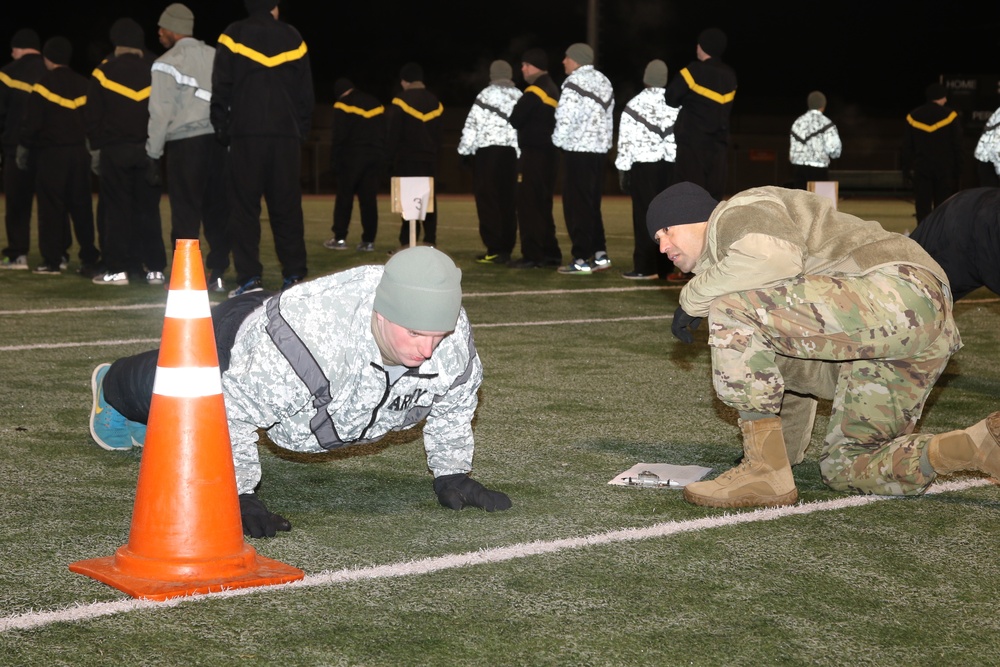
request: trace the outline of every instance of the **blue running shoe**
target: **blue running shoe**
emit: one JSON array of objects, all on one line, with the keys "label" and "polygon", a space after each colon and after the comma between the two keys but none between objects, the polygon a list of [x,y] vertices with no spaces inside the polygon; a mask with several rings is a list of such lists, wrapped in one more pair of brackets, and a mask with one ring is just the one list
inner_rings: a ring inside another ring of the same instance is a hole
[{"label": "blue running shoe", "polygon": [[144,443],[146,435],[147,426],[148,425],[126,419],[126,425],[132,443],[134,447],[144,447]]},{"label": "blue running shoe", "polygon": [[92,375],[92,389],[93,401],[90,419],[90,431],[93,438],[98,445],[106,450],[117,451],[123,451],[131,449],[133,445],[127,426],[125,417],[106,402],[103,392],[103,380],[111,364],[106,363],[97,366]]}]

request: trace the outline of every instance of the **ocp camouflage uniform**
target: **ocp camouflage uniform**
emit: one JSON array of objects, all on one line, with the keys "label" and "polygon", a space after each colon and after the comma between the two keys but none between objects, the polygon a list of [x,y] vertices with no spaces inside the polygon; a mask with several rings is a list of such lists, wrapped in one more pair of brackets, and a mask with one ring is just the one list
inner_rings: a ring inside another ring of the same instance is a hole
[{"label": "ocp camouflage uniform", "polygon": [[423,433],[428,466],[435,477],[471,471],[474,445],[471,423],[477,404],[477,394],[483,375],[468,319],[463,308],[454,332],[441,343],[430,360],[391,381],[371,331],[374,295],[384,269],[380,266],[365,266],[306,282],[271,299],[241,324],[232,350],[229,368],[222,378],[239,493],[250,493],[262,477],[257,448],[257,430],[263,427],[274,444],[291,451],[317,453],[345,446],[377,441],[388,432],[411,428],[426,418]]},{"label": "ocp camouflage uniform", "polygon": [[820,462],[824,481],[835,490],[891,495],[920,494],[936,476],[925,455],[930,436],[913,433],[929,393],[953,353],[962,346],[952,315],[952,300],[946,276],[938,264],[910,239],[884,230],[880,225],[836,211],[827,199],[804,191],[765,187],[748,190],[716,207],[709,221],[705,249],[694,269],[695,277],[682,289],[680,301],[688,315],[709,317],[714,383],[719,399],[738,410],[781,415],[791,464],[799,461],[810,436],[817,398],[833,399],[832,412]]}]

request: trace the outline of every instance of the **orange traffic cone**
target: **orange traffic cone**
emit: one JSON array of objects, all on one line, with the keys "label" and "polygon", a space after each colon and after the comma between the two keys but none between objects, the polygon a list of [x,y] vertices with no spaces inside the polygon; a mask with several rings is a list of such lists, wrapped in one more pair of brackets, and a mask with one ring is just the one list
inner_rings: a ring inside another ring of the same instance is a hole
[{"label": "orange traffic cone", "polygon": [[70,563],[69,570],[92,577],[134,597],[156,600],[229,589],[285,583],[304,578],[304,571],[257,554],[244,540],[229,435],[207,289],[198,240],[179,239],[176,244],[161,343],[128,543],[111,556]]}]

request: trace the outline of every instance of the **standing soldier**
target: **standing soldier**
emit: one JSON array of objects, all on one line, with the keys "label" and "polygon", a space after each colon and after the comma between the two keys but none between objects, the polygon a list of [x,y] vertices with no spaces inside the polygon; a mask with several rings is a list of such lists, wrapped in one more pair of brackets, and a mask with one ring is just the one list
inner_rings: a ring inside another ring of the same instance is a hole
[{"label": "standing soldier", "polygon": [[978,185],[982,187],[1000,187],[1000,108],[997,108],[987,121],[979,138],[973,155],[976,160]]},{"label": "standing soldier", "polygon": [[522,258],[510,264],[515,268],[559,267],[562,263],[562,256],[555,233],[553,202],[557,169],[557,153],[552,141],[559,90],[548,72],[548,57],[544,50],[531,47],[522,56],[521,71],[527,86],[511,112],[510,123],[518,131],[519,161],[520,177],[516,193],[516,209],[521,242]]},{"label": "standing soldier", "polygon": [[148,137],[146,141],[147,167],[147,183],[157,185],[160,179],[160,161],[166,151],[167,188],[171,212],[171,248],[178,238],[198,239],[202,223],[209,248],[206,263],[209,273],[208,288],[214,292],[226,292],[223,276],[229,265],[229,242],[226,228],[229,210],[226,194],[227,152],[216,140],[210,120],[211,80],[215,49],[192,37],[195,17],[185,4],[173,3],[164,10],[158,22],[159,42],[169,50],[153,63],[149,104]]},{"label": "standing soldier", "polygon": [[373,96],[357,89],[348,78],[339,78],[334,85],[333,136],[331,150],[331,166],[336,178],[336,195],[333,213],[332,238],[324,242],[324,247],[333,250],[347,250],[346,238],[352,214],[354,196],[358,198],[362,231],[361,241],[356,249],[363,252],[373,251],[378,228],[377,194],[385,163],[385,107]]},{"label": "standing soldier", "polygon": [[149,102],[152,61],[144,47],[143,29],[131,18],[120,18],[111,26],[110,36],[114,49],[114,54],[94,70],[88,90],[88,102],[84,111],[90,148],[100,152],[99,162],[101,198],[104,207],[106,227],[101,237],[106,272],[91,279],[97,285],[129,285],[129,275],[142,276],[150,285],[162,285],[165,281],[166,256],[163,242],[159,208],[161,189],[159,184],[151,185],[146,180],[147,161],[145,146],[149,116]]},{"label": "standing soldier", "polygon": [[562,91],[556,111],[553,144],[563,150],[564,168],[563,206],[567,229],[571,238],[573,261],[558,269],[560,273],[584,275],[610,268],[611,262],[607,252],[601,204],[606,157],[612,146],[614,97],[612,85],[606,76],[593,67],[594,53],[588,44],[576,43],[567,48],[563,64],[567,76],[562,85]]},{"label": "standing soldier", "polygon": [[517,133],[509,121],[511,112],[522,93],[513,84],[511,67],[506,61],[496,60],[491,63],[489,71],[490,84],[479,93],[466,119],[457,151],[460,155],[472,157],[473,162],[474,192],[481,239],[486,247],[486,253],[476,258],[479,263],[507,265],[516,242],[517,226],[515,195],[517,179],[517,160],[519,155]]},{"label": "standing soldier", "polygon": [[824,113],[826,105],[826,97],[821,91],[812,91],[807,98],[808,111],[795,120],[791,128],[789,156],[793,171],[794,187],[798,189],[807,189],[809,181],[829,181],[829,166],[831,159],[841,157],[842,143],[836,125]]},{"label": "standing soldier", "polygon": [[962,158],[962,134],[957,112],[947,106],[947,92],[943,85],[935,83],[928,86],[925,91],[926,103],[912,110],[906,117],[907,123],[901,155],[901,160],[904,176],[911,180],[914,194],[916,219],[918,224],[936,207],[958,190]]},{"label": "standing soldier", "polygon": [[0,130],[2,134],[3,183],[5,199],[5,221],[7,244],[0,259],[0,269],[28,269],[27,255],[30,245],[30,222],[35,189],[35,175],[34,161],[29,160],[26,172],[16,168],[16,150],[24,106],[34,84],[40,80],[46,71],[41,53],[39,36],[33,29],[21,29],[16,32],[11,41],[11,51],[13,60],[0,70]]},{"label": "standing soldier", "polygon": [[[403,66],[400,72],[402,92],[393,99],[387,114],[387,153],[392,164],[392,176],[435,176],[437,155],[441,141],[443,107],[438,98],[425,88],[423,68],[419,64],[411,62]],[[422,227],[424,245],[436,245],[437,215],[437,200],[435,187],[432,210],[426,212]],[[409,245],[409,223],[402,219],[399,237],[400,247]],[[418,220],[416,232],[419,240],[422,226]]]},{"label": "standing soldier", "polygon": [[94,243],[95,235],[90,173],[90,157],[87,151],[83,109],[87,102],[87,79],[68,68],[73,47],[65,37],[57,36],[46,41],[42,52],[47,73],[33,86],[32,93],[26,101],[16,151],[16,166],[23,171],[28,171],[33,161],[36,172],[35,189],[38,201],[38,238],[43,262],[32,271],[38,274],[60,275],[71,242],[70,219],[79,245],[79,258],[84,268],[95,265],[101,256]]},{"label": "standing soldier", "polygon": [[692,182],[702,186],[717,200],[724,197],[728,175],[728,145],[730,130],[730,117],[737,86],[735,71],[721,60],[727,45],[726,35],[718,28],[708,28],[699,35],[696,50],[696,60],[690,62],[670,84],[666,92],[667,103],[680,109],[676,126],[678,150],[675,180]]},{"label": "standing soldier", "polygon": [[211,121],[219,141],[230,148],[231,209],[228,227],[238,284],[231,296],[262,289],[263,266],[260,261],[261,197],[266,201],[276,253],[282,267],[283,289],[300,282],[307,274],[301,189],[301,144],[309,135],[314,102],[313,82],[307,47],[299,32],[289,24],[279,21],[278,0],[243,0],[249,16],[228,26],[218,40],[212,77]]},{"label": "standing soldier", "polygon": [[651,200],[671,184],[676,151],[674,128],[678,110],[666,104],[664,93],[668,72],[666,64],[661,60],[652,60],[645,68],[643,80],[646,88],[630,100],[623,111],[619,125],[618,149],[615,163],[623,190],[631,196],[634,243],[633,256],[633,270],[622,274],[625,279],[644,280],[669,277],[672,272],[672,265],[666,257],[658,252],[657,244],[651,242],[646,227],[646,212]]}]

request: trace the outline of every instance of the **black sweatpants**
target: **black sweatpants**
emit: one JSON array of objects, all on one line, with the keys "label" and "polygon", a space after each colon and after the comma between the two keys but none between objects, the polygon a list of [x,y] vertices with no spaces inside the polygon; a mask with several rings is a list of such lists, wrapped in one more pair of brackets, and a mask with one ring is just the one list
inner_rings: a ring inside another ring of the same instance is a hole
[{"label": "black sweatpants", "polygon": [[238,284],[242,285],[252,278],[263,276],[263,266],[260,261],[261,217],[261,197],[266,204],[277,257],[282,267],[282,276],[304,278],[307,272],[300,176],[301,144],[297,137],[273,136],[238,136],[232,138],[230,149],[230,223],[228,227]]},{"label": "black sweatpants", "polygon": [[175,248],[177,239],[198,239],[203,225],[205,238],[209,247],[206,264],[212,273],[220,275],[229,267],[230,244],[227,229],[229,214],[227,190],[228,168],[228,152],[215,138],[212,133],[168,142],[165,147],[168,196],[171,210],[171,245]]},{"label": "black sweatpants", "polygon": [[[115,360],[105,375],[102,385],[106,401],[129,420],[145,424],[148,419],[159,352],[158,348],[145,352]],[[245,319],[264,303],[275,292],[260,291],[247,293],[222,301],[212,308],[212,318],[220,369],[220,373],[228,370],[231,352],[239,328]]]},{"label": "black sweatpants", "polygon": [[572,259],[590,260],[596,252],[606,251],[606,241],[601,208],[603,181],[606,159],[606,154],[564,151],[563,205],[565,221],[572,245]]},{"label": "black sweatpants", "polygon": [[520,177],[516,192],[517,216],[521,242],[521,251],[524,259],[542,264],[560,265],[562,261],[562,255],[556,236],[553,208],[553,202],[557,170],[558,154],[554,148],[542,148],[526,147],[521,149],[520,168]]},{"label": "black sweatpants", "polygon": [[362,230],[361,240],[366,243],[375,241],[378,228],[377,194],[383,170],[382,161],[362,156],[351,156],[345,160],[345,165],[336,172],[336,195],[333,213],[332,231],[335,239],[346,239],[353,210],[354,197],[357,196]]},{"label": "black sweatpants", "polygon": [[720,201],[725,198],[728,174],[728,144],[710,138],[692,137],[685,140],[678,136],[677,159],[675,169],[675,177],[677,182],[689,181],[704,188],[715,199]]},{"label": "black sweatpants", "polygon": [[71,244],[70,219],[79,247],[79,258],[83,264],[95,264],[101,255],[94,244],[95,233],[90,174],[90,157],[83,145],[42,147],[34,150],[37,170],[35,184],[38,202],[39,248],[45,264],[57,267]]},{"label": "black sweatpants", "polygon": [[510,255],[516,243],[517,221],[515,194],[517,182],[517,153],[515,147],[505,146],[488,146],[477,150],[474,157],[473,170],[474,194],[481,238],[489,255]]},{"label": "black sweatpants", "polygon": [[5,222],[7,245],[2,251],[4,255],[13,260],[22,255],[27,255],[30,248],[30,225],[33,202],[35,196],[36,160],[28,158],[28,169],[23,171],[16,166],[16,145],[3,146],[3,187],[5,202]]},{"label": "black sweatpants", "polygon": [[127,272],[133,274],[143,274],[147,271],[165,271],[166,259],[159,206],[162,188],[149,185],[145,177],[147,161],[144,145],[124,143],[102,147],[100,154],[100,195],[104,210],[105,222],[103,256],[108,273]]},{"label": "black sweatpants", "polygon": [[665,279],[673,270],[673,265],[666,256],[659,252],[659,245],[650,238],[646,221],[646,213],[651,202],[656,196],[670,185],[674,163],[663,161],[652,163],[633,162],[630,172],[630,191],[632,203],[632,216],[634,240],[633,265],[635,272],[647,275],[658,275]]}]

